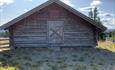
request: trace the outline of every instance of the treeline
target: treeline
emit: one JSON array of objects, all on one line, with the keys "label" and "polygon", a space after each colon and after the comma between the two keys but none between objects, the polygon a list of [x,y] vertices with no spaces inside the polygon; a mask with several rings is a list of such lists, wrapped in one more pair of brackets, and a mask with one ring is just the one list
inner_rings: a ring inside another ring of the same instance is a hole
[{"label": "treeline", "polygon": [[107,37],[110,38],[115,41],[115,31],[111,32],[105,32],[100,34],[99,36],[99,40],[101,40],[105,41]]},{"label": "treeline", "polygon": [[0,37],[8,37],[9,36],[9,32],[7,31],[1,31],[0,33]]}]

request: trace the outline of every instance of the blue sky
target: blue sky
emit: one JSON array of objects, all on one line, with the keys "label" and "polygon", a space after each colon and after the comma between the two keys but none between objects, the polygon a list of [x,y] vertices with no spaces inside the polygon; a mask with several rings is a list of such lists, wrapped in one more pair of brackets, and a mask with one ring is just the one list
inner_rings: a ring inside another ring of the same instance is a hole
[{"label": "blue sky", "polygon": [[[85,14],[86,16],[88,13],[90,8],[94,7],[98,7],[99,13],[99,15],[98,15],[101,19],[101,20],[103,23],[103,25],[110,29],[115,29],[115,7],[114,9],[115,5],[115,0],[62,0],[63,2],[71,6],[77,10]],[[41,4],[47,1],[48,0],[0,0],[0,25],[1,25],[15,18],[28,11],[35,7],[40,5]]]}]

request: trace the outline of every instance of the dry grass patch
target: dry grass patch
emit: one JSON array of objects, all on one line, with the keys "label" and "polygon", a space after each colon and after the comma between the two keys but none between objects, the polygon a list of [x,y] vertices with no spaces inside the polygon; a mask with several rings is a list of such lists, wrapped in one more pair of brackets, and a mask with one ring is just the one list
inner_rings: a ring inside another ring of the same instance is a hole
[{"label": "dry grass patch", "polygon": [[104,41],[99,41],[98,43],[98,47],[97,48],[105,49],[110,51],[115,52],[115,43],[110,41],[102,42]]}]

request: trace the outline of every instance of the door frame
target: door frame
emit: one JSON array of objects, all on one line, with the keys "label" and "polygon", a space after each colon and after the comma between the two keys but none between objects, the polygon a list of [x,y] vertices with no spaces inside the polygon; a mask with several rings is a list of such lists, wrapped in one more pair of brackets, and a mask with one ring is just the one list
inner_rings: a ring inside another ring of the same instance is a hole
[{"label": "door frame", "polygon": [[[51,44],[49,40],[50,40],[49,37],[50,39],[49,34],[50,36],[49,31],[49,23],[48,22],[52,21],[53,23],[53,21],[56,22],[54,21],[63,22],[62,26],[63,28],[62,38],[62,42],[60,43],[51,43],[54,44],[63,44],[64,42],[64,20],[47,20],[47,38],[48,42],[48,46],[50,46],[50,44]],[[56,23],[54,23],[54,24],[55,24]]]}]

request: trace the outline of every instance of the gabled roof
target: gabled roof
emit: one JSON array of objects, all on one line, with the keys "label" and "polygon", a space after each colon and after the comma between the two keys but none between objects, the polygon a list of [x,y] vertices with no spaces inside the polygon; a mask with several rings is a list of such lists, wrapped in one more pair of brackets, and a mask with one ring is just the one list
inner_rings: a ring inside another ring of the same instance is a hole
[{"label": "gabled roof", "polygon": [[17,22],[23,19],[36,12],[37,11],[38,11],[53,3],[55,3],[61,6],[71,12],[78,16],[87,21],[102,31],[106,30],[106,26],[105,28],[101,23],[97,23],[92,19],[83,14],[76,10],[64,3],[59,0],[50,0],[46,2],[35,8],[31,10],[26,13],[24,13],[24,14],[20,16],[5,24],[0,27],[2,29],[6,29]]}]

